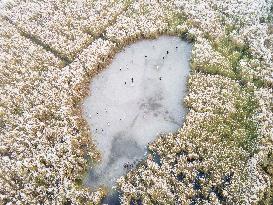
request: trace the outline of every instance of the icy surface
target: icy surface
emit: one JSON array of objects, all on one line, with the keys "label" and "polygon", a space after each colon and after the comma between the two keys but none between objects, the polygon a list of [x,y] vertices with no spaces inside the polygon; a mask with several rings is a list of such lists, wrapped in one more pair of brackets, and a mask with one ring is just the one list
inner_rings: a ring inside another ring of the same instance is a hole
[{"label": "icy surface", "polygon": [[186,110],[183,106],[183,100],[186,90],[186,83],[189,70],[189,61],[191,50],[191,45],[177,37],[172,37],[164,36],[154,40],[146,40],[140,41],[127,47],[121,52],[117,54],[111,65],[93,79],[90,86],[91,94],[83,103],[84,114],[90,126],[92,136],[95,140],[98,147],[102,154],[102,163],[90,170],[87,182],[88,185],[95,188],[102,185],[111,188],[114,184],[116,179],[125,174],[128,169],[133,168],[145,155],[147,144],[155,139],[158,134],[163,133],[175,132],[182,124]]}]

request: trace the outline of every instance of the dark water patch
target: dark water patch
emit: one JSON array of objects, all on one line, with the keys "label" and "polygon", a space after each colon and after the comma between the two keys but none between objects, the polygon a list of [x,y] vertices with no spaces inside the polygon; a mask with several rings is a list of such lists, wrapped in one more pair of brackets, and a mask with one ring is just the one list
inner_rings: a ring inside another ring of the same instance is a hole
[{"label": "dark water patch", "polygon": [[107,196],[103,198],[102,203],[102,204],[115,205],[119,205],[121,204],[120,197],[120,193],[118,191],[114,190],[112,190]]}]

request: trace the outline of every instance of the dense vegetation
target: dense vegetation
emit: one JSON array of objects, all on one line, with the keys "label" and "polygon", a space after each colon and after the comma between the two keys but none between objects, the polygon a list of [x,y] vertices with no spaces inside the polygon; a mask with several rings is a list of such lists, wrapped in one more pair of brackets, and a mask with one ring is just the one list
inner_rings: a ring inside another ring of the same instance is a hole
[{"label": "dense vegetation", "polygon": [[0,195],[0,204],[84,204],[88,202],[96,205],[105,194],[105,190],[90,190],[79,183],[89,162],[98,162],[100,156],[81,114],[80,104],[88,92],[88,83],[92,76],[107,66],[118,51],[136,40],[144,38],[154,38],[164,34],[181,36],[193,42],[191,65],[192,69],[188,83],[189,92],[184,102],[190,109],[185,122],[179,132],[160,137],[149,146],[149,155],[137,168],[118,180],[118,188],[121,193],[121,201],[126,204],[272,204],[273,165],[272,140],[272,87],[273,49],[272,0],[226,1],[215,0],[139,1],[105,0],[101,1],[51,0],[47,1],[15,0],[7,3],[1,10],[0,45]]}]

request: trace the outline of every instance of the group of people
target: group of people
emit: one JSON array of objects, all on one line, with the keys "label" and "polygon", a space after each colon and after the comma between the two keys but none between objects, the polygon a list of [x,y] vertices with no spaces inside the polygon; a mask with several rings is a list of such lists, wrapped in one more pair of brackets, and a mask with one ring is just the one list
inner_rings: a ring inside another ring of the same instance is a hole
[{"label": "group of people", "polygon": [[133,169],[136,165],[137,164],[142,160],[134,160],[133,163],[127,162],[128,163],[124,163],[123,168],[127,170]]}]

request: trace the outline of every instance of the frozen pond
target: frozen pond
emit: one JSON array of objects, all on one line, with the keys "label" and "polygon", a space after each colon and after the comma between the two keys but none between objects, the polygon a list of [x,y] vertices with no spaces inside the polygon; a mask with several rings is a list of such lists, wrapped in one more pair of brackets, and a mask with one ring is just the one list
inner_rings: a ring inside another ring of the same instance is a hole
[{"label": "frozen pond", "polygon": [[144,158],[147,144],[155,139],[159,133],[164,133],[175,132],[182,124],[186,110],[183,106],[183,100],[186,90],[186,83],[189,70],[189,61],[192,45],[177,37],[163,36],[155,40],[142,40],[125,48],[122,52],[118,53],[110,66],[93,78],[90,85],[91,95],[85,99],[83,105],[84,115],[88,122],[97,145],[102,154],[102,162],[98,165],[89,171],[88,179],[86,183],[91,187],[96,188],[102,185],[110,189],[115,183],[116,179],[123,175],[130,169],[136,165],[138,161]]}]

